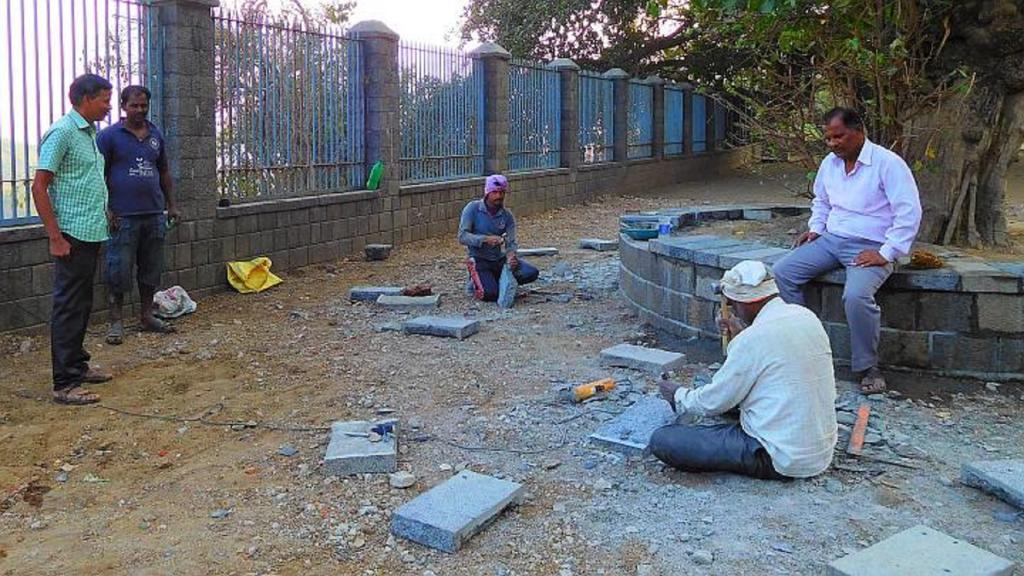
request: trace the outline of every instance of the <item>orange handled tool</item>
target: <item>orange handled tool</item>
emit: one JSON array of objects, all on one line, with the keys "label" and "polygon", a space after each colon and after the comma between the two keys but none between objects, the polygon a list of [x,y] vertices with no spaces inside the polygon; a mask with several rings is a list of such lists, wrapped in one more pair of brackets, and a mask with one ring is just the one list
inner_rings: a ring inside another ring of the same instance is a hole
[{"label": "orange handled tool", "polygon": [[574,387],[571,392],[571,400],[576,403],[582,402],[587,399],[599,393],[611,391],[616,385],[615,380],[611,378],[605,378]]}]

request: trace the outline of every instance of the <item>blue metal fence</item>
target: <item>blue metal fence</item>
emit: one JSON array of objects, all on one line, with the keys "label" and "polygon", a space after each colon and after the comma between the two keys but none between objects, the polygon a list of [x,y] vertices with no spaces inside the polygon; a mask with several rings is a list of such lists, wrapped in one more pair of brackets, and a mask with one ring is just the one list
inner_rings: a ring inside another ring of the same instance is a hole
[{"label": "blue metal fence", "polygon": [[627,116],[627,158],[646,158],[652,156],[654,105],[654,90],[651,85],[638,81],[629,81],[629,108]]},{"label": "blue metal fence", "polygon": [[399,45],[401,152],[401,180],[406,181],[423,182],[481,175],[483,171],[483,152],[484,146],[483,73],[481,61],[456,51],[403,43]]},{"label": "blue metal fence", "polygon": [[119,118],[118,95],[122,87],[132,84],[148,85],[154,96],[151,105],[151,117],[159,118],[160,70],[158,61],[147,56],[159,54],[147,3],[135,0],[0,0],[0,49],[6,52],[0,59],[0,77],[3,87],[0,91],[0,227],[31,223],[39,220],[31,199],[30,186],[37,162],[38,142],[47,127],[72,108],[66,96],[69,85],[76,76],[89,72],[108,78],[113,85],[112,112],[97,128],[103,128]]},{"label": "blue metal fence", "polygon": [[218,180],[221,195],[239,200],[340,191],[364,186],[364,109],[360,41],[345,37],[337,27],[325,26],[316,30],[307,29],[305,23],[263,16],[256,17],[220,9],[214,14],[216,54],[215,75],[217,89],[216,130]]},{"label": "blue metal fence", "polygon": [[705,96],[694,93],[692,97],[692,149],[694,153],[706,152],[707,148],[707,123],[706,100]]},{"label": "blue metal fence", "polygon": [[558,167],[560,163],[561,96],[559,72],[535,63],[514,61],[509,70],[509,168],[513,171]]},{"label": "blue metal fence", "polygon": [[684,153],[685,117],[685,92],[682,88],[665,87],[664,92],[664,152],[665,156],[680,155]]},{"label": "blue metal fence", "polygon": [[716,99],[714,103],[714,140],[716,149],[723,149],[725,144],[726,134],[727,118],[729,111],[722,100]]},{"label": "blue metal fence", "polygon": [[613,160],[614,138],[614,81],[589,72],[581,72],[579,76],[579,142],[582,163],[599,163]]}]

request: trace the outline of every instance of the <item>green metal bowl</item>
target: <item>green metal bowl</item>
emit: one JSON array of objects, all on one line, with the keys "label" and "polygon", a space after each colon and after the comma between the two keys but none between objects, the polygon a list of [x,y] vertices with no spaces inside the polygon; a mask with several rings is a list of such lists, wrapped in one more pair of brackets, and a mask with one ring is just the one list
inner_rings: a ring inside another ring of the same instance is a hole
[{"label": "green metal bowl", "polygon": [[658,230],[654,228],[625,228],[621,231],[632,239],[640,241],[649,240],[658,237]]}]

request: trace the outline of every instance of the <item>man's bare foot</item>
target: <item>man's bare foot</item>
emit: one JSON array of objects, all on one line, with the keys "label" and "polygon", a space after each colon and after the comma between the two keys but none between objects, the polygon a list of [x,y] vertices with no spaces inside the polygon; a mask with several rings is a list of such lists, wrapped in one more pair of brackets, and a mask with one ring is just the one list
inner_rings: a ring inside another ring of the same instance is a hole
[{"label": "man's bare foot", "polygon": [[860,378],[860,391],[866,395],[883,393],[887,387],[886,382],[880,370],[876,367],[872,367]]}]

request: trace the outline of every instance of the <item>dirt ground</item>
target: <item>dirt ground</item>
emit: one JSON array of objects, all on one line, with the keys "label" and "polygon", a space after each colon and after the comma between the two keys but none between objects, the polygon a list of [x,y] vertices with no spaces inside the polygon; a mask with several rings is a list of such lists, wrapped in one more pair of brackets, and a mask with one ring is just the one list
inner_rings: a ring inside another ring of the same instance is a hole
[{"label": "dirt ground", "polygon": [[[509,311],[473,302],[461,293],[463,252],[451,237],[398,247],[386,262],[344,261],[283,273],[284,284],[258,296],[223,293],[201,300],[197,313],[176,322],[177,335],[131,334],[120,348],[102,345],[103,324],[95,324],[86,342],[95,362],[117,374],[114,382],[94,387],[104,398],[101,406],[68,409],[48,402],[49,368],[46,331],[0,335],[0,574],[330,574],[334,575],[821,574],[826,563],[921,522],[1024,565],[1024,518],[1010,506],[957,482],[960,464],[971,460],[1024,457],[1024,389],[1007,385],[960,392],[897,393],[871,401],[877,442],[860,461],[838,454],[835,468],[813,480],[779,483],[665,470],[656,460],[626,459],[588,445],[588,434],[657,384],[637,372],[601,369],[597,360],[600,349],[621,342],[659,344],[617,297],[618,255],[580,251],[579,237],[614,237],[621,212],[700,203],[790,200],[800,178],[770,170],[601,201],[519,220],[522,247],[558,246],[560,255],[532,260],[542,271],[542,280]],[[391,510],[463,468],[525,483],[529,496],[454,554],[439,553],[388,535]],[[374,418],[381,413],[400,419],[400,468],[416,474],[414,488],[390,489],[386,475],[338,478],[323,474],[322,458],[331,421]],[[480,333],[464,341],[402,335],[389,329],[405,316],[346,301],[348,287],[361,284],[406,285],[428,282],[442,295],[441,312],[484,319]],[[624,381],[617,394],[578,407],[558,401],[560,388],[609,375]],[[864,401],[842,384],[841,409]],[[694,361],[674,377],[684,380],[709,367]],[[298,450],[292,457],[278,453],[285,444]]]}]

